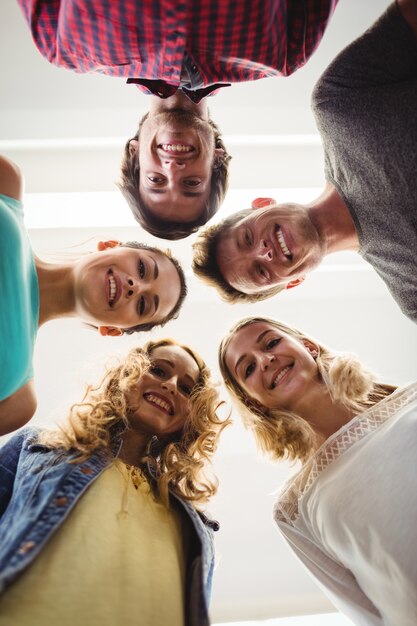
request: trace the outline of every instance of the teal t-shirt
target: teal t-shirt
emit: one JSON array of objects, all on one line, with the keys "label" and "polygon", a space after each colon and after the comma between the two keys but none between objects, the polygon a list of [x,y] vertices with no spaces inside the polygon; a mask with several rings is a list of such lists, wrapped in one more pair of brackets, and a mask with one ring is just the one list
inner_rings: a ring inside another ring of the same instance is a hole
[{"label": "teal t-shirt", "polygon": [[39,311],[39,288],[33,253],[23,220],[23,206],[21,202],[0,193],[0,287],[1,291],[0,306],[0,400],[9,397],[33,377],[32,357],[38,327]]}]

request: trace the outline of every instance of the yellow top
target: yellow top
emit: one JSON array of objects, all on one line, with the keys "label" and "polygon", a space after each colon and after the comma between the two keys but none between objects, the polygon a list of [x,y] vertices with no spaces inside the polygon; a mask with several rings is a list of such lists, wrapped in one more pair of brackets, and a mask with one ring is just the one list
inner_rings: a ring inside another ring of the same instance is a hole
[{"label": "yellow top", "polygon": [[169,511],[152,496],[148,482],[134,469],[117,460],[91,485],[63,523],[52,536],[39,556],[0,599],[0,626],[133,626],[182,626],[184,622],[185,561],[180,516],[173,508]]}]

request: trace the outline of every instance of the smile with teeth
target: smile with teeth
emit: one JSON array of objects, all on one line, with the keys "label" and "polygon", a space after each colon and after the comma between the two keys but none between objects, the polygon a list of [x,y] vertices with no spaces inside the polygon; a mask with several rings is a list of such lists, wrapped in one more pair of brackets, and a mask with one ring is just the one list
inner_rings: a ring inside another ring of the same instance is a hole
[{"label": "smile with teeth", "polygon": [[144,396],[145,400],[161,409],[169,414],[169,415],[173,415],[174,411],[171,403],[157,395],[150,393],[146,393]]},{"label": "smile with teeth", "polygon": [[111,307],[114,303],[115,298],[117,289],[116,281],[113,275],[113,273],[109,271],[108,275],[109,287],[109,304]]},{"label": "smile with teeth", "polygon": [[281,228],[277,228],[276,235],[278,243],[282,252],[287,258],[291,259],[292,257],[287,245],[283,234]]},{"label": "smile with teeth", "polygon": [[159,144],[161,145],[157,147],[161,147],[164,151],[169,152],[173,152],[188,153],[193,151],[194,149],[193,147],[189,145],[179,144]]},{"label": "smile with teeth", "polygon": [[291,366],[287,366],[280,370],[277,375],[272,382],[271,387],[271,389],[274,389],[291,368]]}]

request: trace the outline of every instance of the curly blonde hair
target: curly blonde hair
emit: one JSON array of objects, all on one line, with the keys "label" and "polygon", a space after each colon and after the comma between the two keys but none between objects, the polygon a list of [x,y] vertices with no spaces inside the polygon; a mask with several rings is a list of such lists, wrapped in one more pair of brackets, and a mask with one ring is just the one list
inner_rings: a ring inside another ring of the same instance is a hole
[{"label": "curly blonde hair", "polygon": [[190,348],[171,339],[147,342],[142,348],[133,348],[119,365],[110,368],[97,386],[89,385],[81,402],[71,406],[67,420],[57,431],[44,432],[41,436],[41,443],[75,453],[74,462],[81,462],[98,450],[107,451],[110,457],[114,456],[114,446],[122,430],[129,427],[129,410],[128,401],[129,393],[151,366],[153,350],[163,346],[178,346],[187,352],[197,363],[199,370],[199,379],[190,396],[191,409],[185,425],[181,431],[163,439],[151,438],[142,461],[143,470],[149,470],[156,481],[156,490],[165,506],[169,507],[169,491],[183,499],[199,504],[207,501],[217,491],[217,480],[213,477],[207,477],[206,470],[216,449],[221,431],[230,423],[230,418],[222,419],[216,413],[222,403],[210,377],[210,371],[199,355]]},{"label": "curly blonde hair", "polygon": [[251,324],[259,322],[268,323],[282,332],[300,341],[308,341],[316,346],[318,354],[316,360],[321,380],[327,389],[332,399],[341,403],[349,409],[359,412],[375,404],[394,391],[397,387],[377,382],[375,375],[366,368],[353,353],[335,353],[298,330],[284,323],[265,317],[249,317],[238,321],[221,342],[219,349],[219,365],[225,384],[233,399],[246,427],[253,431],[259,448],[274,460],[285,458],[304,462],[317,450],[318,443],[316,435],[307,421],[295,413],[279,409],[268,409],[261,407],[245,393],[226,366],[225,359],[226,352],[232,338],[239,330]]}]

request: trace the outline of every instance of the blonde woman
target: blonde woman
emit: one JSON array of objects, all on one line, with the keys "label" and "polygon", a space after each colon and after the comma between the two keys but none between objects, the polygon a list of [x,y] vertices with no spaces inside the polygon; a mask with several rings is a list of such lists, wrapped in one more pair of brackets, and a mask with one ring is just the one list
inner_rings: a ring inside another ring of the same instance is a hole
[{"label": "blonde woman", "polygon": [[119,624],[126,626],[204,625],[209,623],[208,606],[213,566],[212,531],[219,526],[199,510],[215,492],[217,483],[205,475],[221,431],[229,420],[221,420],[216,413],[219,401],[207,367],[193,350],[168,339],[133,349],[119,366],[109,369],[98,387],[89,386],[81,403],[72,406],[67,421],[56,431],[22,430],[0,450],[0,530],[1,534],[0,579],[0,624],[113,626]]},{"label": "blonde woman", "polygon": [[417,436],[417,383],[398,391],[393,386],[380,383],[353,355],[333,352],[296,329],[271,319],[251,317],[240,321],[221,342],[219,358],[222,375],[245,423],[254,433],[261,450],[276,460],[287,458],[302,461],[302,468],[284,487],[275,508],[275,519],[282,534],[337,607],[359,625],[410,626],[417,624],[417,524],[417,491],[415,487]]},{"label": "blonde woman", "polygon": [[98,242],[98,250],[67,262],[50,263],[34,255],[24,226],[22,196],[23,180],[18,166],[0,155],[0,280],[3,304],[0,309],[0,435],[10,432],[25,424],[33,415],[36,409],[36,398],[33,381],[32,357],[38,328],[49,321],[64,317],[76,317],[97,328],[102,335],[119,335],[136,331],[145,331],[162,324],[177,315],[186,294],[184,274],[177,261],[161,250],[135,242],[123,243],[113,240]]}]

